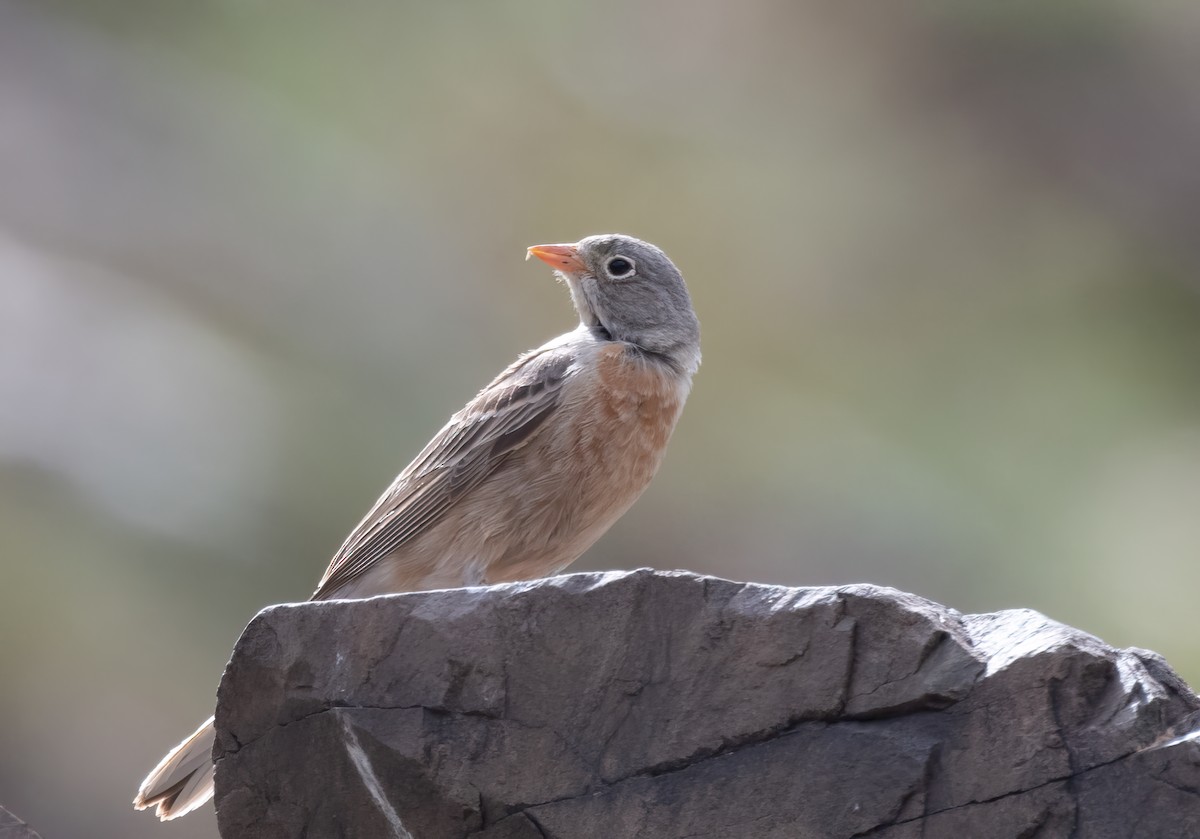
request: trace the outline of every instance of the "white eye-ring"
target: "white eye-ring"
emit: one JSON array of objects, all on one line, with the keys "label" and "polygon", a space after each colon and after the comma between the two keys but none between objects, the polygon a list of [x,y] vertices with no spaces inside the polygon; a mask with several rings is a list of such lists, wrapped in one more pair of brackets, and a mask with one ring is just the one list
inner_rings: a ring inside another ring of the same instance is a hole
[{"label": "white eye-ring", "polygon": [[636,269],[634,261],[627,257],[621,255],[617,255],[608,259],[605,265],[606,270],[610,277],[614,279],[623,279],[632,276]]}]

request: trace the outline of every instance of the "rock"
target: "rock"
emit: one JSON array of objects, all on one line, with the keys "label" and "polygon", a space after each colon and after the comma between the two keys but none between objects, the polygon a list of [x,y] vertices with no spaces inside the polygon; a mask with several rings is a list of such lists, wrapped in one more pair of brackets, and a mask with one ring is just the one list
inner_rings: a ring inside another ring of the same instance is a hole
[{"label": "rock", "polygon": [[29,825],[14,815],[4,807],[0,806],[0,839],[40,839],[39,834],[32,829]]},{"label": "rock", "polygon": [[1200,836],[1200,701],[1153,652],[1111,649],[1095,638],[1025,610],[965,616],[915,596],[877,587],[785,588],[642,570],[633,572],[570,575],[523,584],[272,607],[257,615],[241,637],[220,686],[217,713],[217,810],[222,837],[410,837],[420,839],[603,839],[871,837],[897,839],[1049,837],[1165,839]]}]

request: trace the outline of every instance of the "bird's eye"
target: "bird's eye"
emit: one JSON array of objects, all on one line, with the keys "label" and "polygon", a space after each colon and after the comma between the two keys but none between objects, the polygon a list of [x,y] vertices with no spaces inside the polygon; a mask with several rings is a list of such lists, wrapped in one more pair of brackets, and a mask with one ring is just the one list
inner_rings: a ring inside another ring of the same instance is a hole
[{"label": "bird's eye", "polygon": [[610,276],[615,279],[620,279],[630,276],[634,271],[635,267],[633,261],[621,256],[616,256],[609,259],[606,264],[606,268]]}]

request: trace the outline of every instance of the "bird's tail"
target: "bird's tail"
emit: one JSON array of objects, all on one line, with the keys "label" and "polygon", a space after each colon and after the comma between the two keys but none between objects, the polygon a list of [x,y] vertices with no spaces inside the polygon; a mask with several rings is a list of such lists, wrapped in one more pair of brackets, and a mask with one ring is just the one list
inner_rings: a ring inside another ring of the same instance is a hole
[{"label": "bird's tail", "polygon": [[213,776],[212,751],[215,739],[214,717],[210,717],[191,735],[168,753],[142,783],[133,802],[135,808],[141,810],[157,804],[156,815],[164,821],[179,817],[199,807],[213,795]]}]

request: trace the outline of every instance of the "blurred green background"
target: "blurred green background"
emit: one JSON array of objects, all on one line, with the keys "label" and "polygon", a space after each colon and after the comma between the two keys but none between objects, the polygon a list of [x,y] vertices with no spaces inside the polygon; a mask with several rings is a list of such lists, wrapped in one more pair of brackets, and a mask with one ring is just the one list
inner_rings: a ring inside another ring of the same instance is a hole
[{"label": "blurred green background", "polygon": [[911,590],[967,612],[1031,606],[1118,644],[1156,648],[1188,679],[1200,680],[1200,158],[1200,4],[1160,1],[818,3],[778,0],[573,3],[56,2],[3,0],[0,4],[0,605],[0,802],[53,837],[215,837],[211,808],[165,827],[127,805],[145,771],[210,712],[222,665],[243,624],[264,604],[306,598],[344,534],[443,421],[517,353],[574,326],[567,296],[542,265],[522,262],[526,245],[621,230],[660,244],[686,273],[703,323],[705,361],[663,471],[646,496],[575,569],[656,566],[790,585],[872,582]]}]

